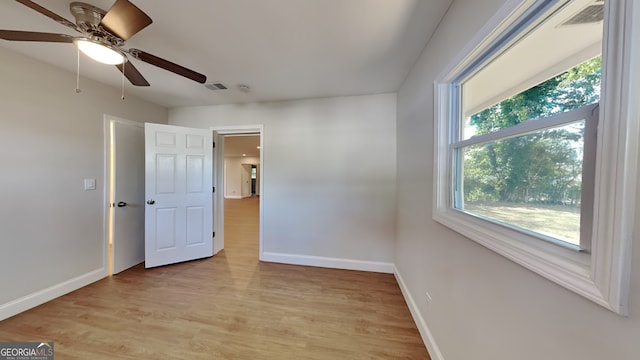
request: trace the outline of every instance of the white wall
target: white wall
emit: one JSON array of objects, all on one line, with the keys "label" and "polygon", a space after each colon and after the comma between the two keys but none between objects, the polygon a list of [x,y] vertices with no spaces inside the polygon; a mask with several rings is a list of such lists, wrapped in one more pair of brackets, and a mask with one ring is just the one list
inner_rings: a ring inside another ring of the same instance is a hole
[{"label": "white wall", "polygon": [[[398,192],[397,235],[395,263],[421,316],[425,320],[445,360],[548,359],[618,359],[637,359],[640,355],[640,278],[640,244],[637,233],[634,241],[632,281],[629,318],[621,317],[553,283],[432,221],[433,149],[433,82],[451,58],[456,56],[505,0],[455,0],[435,34],[398,93],[397,138],[397,174]],[[430,293],[433,302],[427,306],[425,291]]]},{"label": "white wall", "polygon": [[[103,145],[103,113],[132,120],[167,123],[167,109],[130,97],[125,101],[120,100],[120,90],[110,88],[87,79],[82,79],[82,94],[74,93],[75,75],[10,51],[0,47],[0,143],[2,147],[0,156],[0,320],[21,305],[12,302],[46,288],[52,294],[61,289],[72,289],[83,282],[90,281],[106,273],[103,267],[103,180],[104,176]],[[83,191],[83,178],[96,178],[97,190]],[[114,77],[119,74],[114,68]]]},{"label": "white wall", "polygon": [[393,239],[395,235],[395,94],[378,95],[253,104],[179,108],[169,110],[169,124],[205,128],[215,126],[249,124],[264,124],[263,143],[263,192],[260,196],[264,206],[263,245],[265,253],[284,254],[299,260],[301,256],[321,257],[368,262],[392,263],[393,257]]},{"label": "white wall", "polygon": [[257,157],[230,156],[225,158],[224,179],[224,194],[226,198],[241,198],[242,182],[242,164],[246,164],[257,165],[256,195],[259,195],[260,175],[259,167],[260,163],[260,159]]}]

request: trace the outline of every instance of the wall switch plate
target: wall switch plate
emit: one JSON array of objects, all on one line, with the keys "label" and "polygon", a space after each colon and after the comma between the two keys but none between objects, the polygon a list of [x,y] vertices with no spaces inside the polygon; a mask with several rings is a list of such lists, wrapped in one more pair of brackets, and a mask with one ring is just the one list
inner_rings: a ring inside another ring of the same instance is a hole
[{"label": "wall switch plate", "polygon": [[88,178],[86,179],[84,179],[84,190],[95,190],[96,188],[96,179]]}]

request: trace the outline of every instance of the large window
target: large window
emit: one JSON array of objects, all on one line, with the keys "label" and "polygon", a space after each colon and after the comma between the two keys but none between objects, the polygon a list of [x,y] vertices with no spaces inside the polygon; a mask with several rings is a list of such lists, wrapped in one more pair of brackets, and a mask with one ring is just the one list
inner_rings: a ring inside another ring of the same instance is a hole
[{"label": "large window", "polygon": [[502,9],[436,83],[436,139],[434,219],[534,271],[618,313],[625,314],[628,268],[628,254],[634,205],[637,144],[637,120],[632,112],[636,107],[631,100],[636,87],[630,85],[637,75],[629,59],[634,56],[630,43],[632,1],[564,0],[510,0]]}]

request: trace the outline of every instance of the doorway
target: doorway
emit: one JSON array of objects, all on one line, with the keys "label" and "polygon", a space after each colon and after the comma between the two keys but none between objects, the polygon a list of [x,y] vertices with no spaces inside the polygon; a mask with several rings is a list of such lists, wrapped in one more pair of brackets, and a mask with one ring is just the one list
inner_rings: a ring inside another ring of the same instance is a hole
[{"label": "doorway", "polygon": [[[256,233],[251,236],[256,238],[258,246],[258,259],[262,261],[263,245],[264,208],[263,185],[262,178],[264,173],[263,140],[263,125],[248,125],[244,126],[212,127],[216,146],[214,147],[215,155],[214,178],[217,190],[214,196],[215,222],[214,254],[225,248],[227,237],[225,227],[231,231],[230,224],[225,221],[225,208],[229,209],[229,205],[242,205],[242,202],[232,203],[237,200],[246,200],[247,204],[253,198],[253,205],[247,207],[257,213]],[[229,143],[226,139],[244,140],[248,141],[251,137],[258,142],[253,143],[251,151],[246,146],[244,150],[239,150]],[[248,185],[243,193],[242,184],[242,169],[248,169],[246,177]],[[227,158],[232,157],[231,161],[225,161],[225,154]],[[243,212],[242,207],[237,207]],[[229,220],[235,221],[233,217]],[[252,177],[255,172],[255,179]],[[255,180],[255,187],[252,186]],[[229,241],[233,240],[230,236]]]},{"label": "doorway", "polygon": [[106,115],[104,116],[105,136],[106,194],[108,207],[106,212],[107,234],[107,247],[105,251],[105,260],[108,265],[108,273],[111,275],[119,273],[144,261],[144,130],[144,124]]},{"label": "doorway", "polygon": [[225,207],[224,205],[225,250],[226,256],[240,254],[244,257],[258,258],[259,203],[259,195],[253,196],[252,186],[254,182],[252,178],[252,170],[260,165],[260,136],[256,134],[231,134],[223,136],[225,170],[224,179]]},{"label": "doorway", "polygon": [[139,123],[104,115],[105,191],[105,223],[103,260],[107,275],[113,275],[143,262],[146,268],[213,256],[213,240],[212,227],[214,218],[212,214],[212,171],[215,164],[212,154],[212,133],[209,129],[180,127],[154,123]]},{"label": "doorway", "polygon": [[[211,127],[214,141],[213,156],[213,182],[214,186],[213,203],[213,253],[215,254],[224,249],[225,236],[224,231],[224,191],[220,191],[224,188],[224,136],[243,135],[251,134],[258,137],[261,150],[259,154],[259,164],[256,164],[256,197],[259,197],[258,212],[258,244],[259,248],[258,255],[259,260],[263,260],[264,208],[263,185],[262,179],[264,173],[263,138],[263,125],[241,125],[239,126],[227,126]],[[111,178],[117,171],[111,171],[112,154],[111,149],[111,132],[110,127],[112,122],[129,124],[142,127],[143,124],[105,115],[104,121],[105,135],[104,151],[105,155],[105,203],[109,205],[105,208],[104,263],[109,269],[108,273],[112,275],[112,260],[111,251],[114,241],[118,249],[118,243],[114,236],[114,226],[112,214],[125,208],[131,209],[136,208],[140,199],[141,209],[145,209],[144,178],[144,172],[139,178],[141,185],[140,196],[135,196],[135,201],[116,200],[117,196],[112,196],[112,183]],[[129,267],[144,261],[144,231],[139,237],[140,250],[132,251],[128,254],[137,254],[142,253],[141,257],[135,257]],[[144,163],[144,137],[140,143],[142,150],[133,152],[141,154]],[[144,227],[144,213],[136,222]],[[121,201],[128,204],[121,207],[116,206]],[[144,169],[144,165],[134,167],[137,169]],[[128,175],[135,179],[139,175]],[[119,248],[124,250],[124,246]],[[119,152],[123,154],[127,152]]]},{"label": "doorway", "polygon": [[251,165],[251,175],[250,173],[251,179],[251,196],[257,196],[257,192],[256,188],[257,184],[257,165]]}]

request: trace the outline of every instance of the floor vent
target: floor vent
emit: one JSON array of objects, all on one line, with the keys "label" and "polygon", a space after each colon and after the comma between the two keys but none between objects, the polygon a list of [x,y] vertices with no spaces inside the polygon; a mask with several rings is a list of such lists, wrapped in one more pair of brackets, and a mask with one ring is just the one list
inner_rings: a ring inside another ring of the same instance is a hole
[{"label": "floor vent", "polygon": [[227,90],[228,88],[227,86],[220,82],[213,82],[215,83],[210,83],[203,85],[210,90],[214,91],[223,90]]}]

